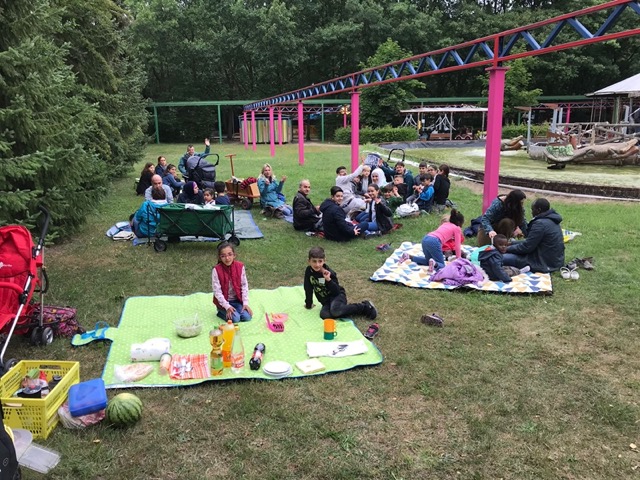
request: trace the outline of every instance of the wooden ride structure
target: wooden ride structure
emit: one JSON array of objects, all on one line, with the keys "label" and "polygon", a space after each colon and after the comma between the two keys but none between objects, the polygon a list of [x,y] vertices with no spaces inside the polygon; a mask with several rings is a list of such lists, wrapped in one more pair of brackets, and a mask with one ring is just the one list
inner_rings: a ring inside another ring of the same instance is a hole
[{"label": "wooden ride structure", "polygon": [[564,168],[568,163],[606,165],[640,165],[640,160],[638,142],[640,129],[640,125],[627,123],[613,124],[606,122],[591,122],[587,123],[559,123],[555,132],[549,131],[547,135],[547,142],[530,145],[528,151],[530,157],[537,160],[544,160],[550,164],[550,168]]}]

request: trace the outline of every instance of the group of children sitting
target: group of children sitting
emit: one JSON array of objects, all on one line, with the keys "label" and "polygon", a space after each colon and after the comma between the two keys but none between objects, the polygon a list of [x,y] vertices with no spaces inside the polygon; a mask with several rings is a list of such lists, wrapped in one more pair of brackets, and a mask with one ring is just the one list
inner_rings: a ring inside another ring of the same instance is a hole
[{"label": "group of children sitting", "polygon": [[[348,303],[345,290],[339,283],[336,272],[327,266],[324,248],[314,247],[309,250],[308,257],[308,265],[304,274],[305,309],[314,309],[313,294],[322,306],[318,316],[323,319],[331,318],[335,319],[361,315],[373,321],[377,316],[377,311],[373,303],[368,300],[353,304]],[[246,272],[245,265],[238,260],[235,246],[228,242],[223,242],[217,247],[218,261],[212,271],[213,302],[217,310],[217,316],[224,320],[230,320],[234,323],[252,320],[253,313],[249,303],[249,287]]]}]

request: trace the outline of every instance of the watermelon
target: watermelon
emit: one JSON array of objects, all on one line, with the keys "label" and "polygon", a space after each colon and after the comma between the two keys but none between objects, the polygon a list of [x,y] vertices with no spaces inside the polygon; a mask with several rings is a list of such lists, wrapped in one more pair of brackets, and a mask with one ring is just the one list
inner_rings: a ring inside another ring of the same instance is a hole
[{"label": "watermelon", "polygon": [[142,410],[142,402],[136,395],[129,393],[122,393],[117,395],[109,401],[105,412],[108,420],[113,424],[117,426],[128,426],[134,424],[141,418]]}]

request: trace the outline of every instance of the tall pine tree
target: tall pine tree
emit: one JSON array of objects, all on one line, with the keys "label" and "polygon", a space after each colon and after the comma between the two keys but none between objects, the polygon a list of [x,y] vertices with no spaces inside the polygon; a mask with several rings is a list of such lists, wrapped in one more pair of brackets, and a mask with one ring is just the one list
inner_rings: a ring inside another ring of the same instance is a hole
[{"label": "tall pine tree", "polygon": [[[47,207],[52,215],[52,236],[69,235],[92,210],[107,190],[109,177],[122,171],[137,159],[144,138],[142,132],[146,116],[140,95],[141,81],[140,73],[124,51],[124,23],[115,21],[114,17],[125,17],[111,0],[88,3],[81,12],[82,6],[66,0],[0,0],[0,224],[17,223],[33,226],[38,204]],[[78,27],[73,14],[94,20],[94,26],[107,24],[111,29],[100,29],[101,36],[93,42],[87,41],[91,36],[89,31]],[[108,53],[93,54],[102,48]],[[76,35],[69,34],[75,26]]]}]

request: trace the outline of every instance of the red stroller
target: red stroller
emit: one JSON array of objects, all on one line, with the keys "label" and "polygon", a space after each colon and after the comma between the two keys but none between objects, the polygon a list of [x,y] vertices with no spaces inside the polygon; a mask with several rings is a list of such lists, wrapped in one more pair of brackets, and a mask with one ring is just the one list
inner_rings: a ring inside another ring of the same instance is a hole
[{"label": "red stroller", "polygon": [[36,305],[30,304],[34,292],[40,292],[40,306],[47,289],[47,279],[43,261],[43,254],[44,240],[49,226],[50,216],[47,210],[40,206],[41,211],[44,215],[44,221],[41,229],[39,243],[34,246],[33,240],[28,229],[23,226],[11,225],[0,228],[0,340],[3,344],[0,354],[0,376],[16,365],[17,361],[13,358],[4,363],[4,356],[12,335],[30,333],[31,343],[35,345],[50,345],[53,340],[53,331],[51,327],[44,327],[41,308],[38,322],[33,320]]}]

